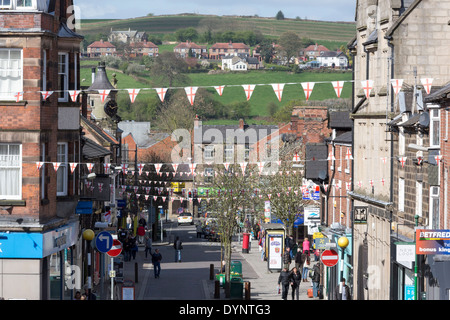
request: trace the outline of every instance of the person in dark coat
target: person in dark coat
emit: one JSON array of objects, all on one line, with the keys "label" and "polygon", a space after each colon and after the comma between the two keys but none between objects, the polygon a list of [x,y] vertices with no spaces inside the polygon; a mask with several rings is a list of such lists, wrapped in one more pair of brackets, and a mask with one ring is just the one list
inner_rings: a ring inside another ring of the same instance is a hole
[{"label": "person in dark coat", "polygon": [[306,258],[306,255],[303,255],[302,250],[299,248],[294,258],[295,266],[300,272],[302,272],[302,268]]},{"label": "person in dark coat", "polygon": [[288,247],[286,247],[283,257],[283,259],[284,267],[289,270],[290,266],[292,259],[291,261],[290,248]]},{"label": "person in dark coat", "polygon": [[281,284],[282,298],[283,300],[287,300],[287,297],[289,288],[290,278],[290,274],[286,267],[281,270],[278,280],[278,287],[280,290],[280,286]]},{"label": "person in dark coat", "polygon": [[349,286],[345,284],[345,278],[343,278],[342,281],[342,292],[340,292],[340,284],[335,288],[334,295],[334,299],[337,300],[351,300],[351,295]]},{"label": "person in dark coat", "polygon": [[302,275],[296,267],[295,266],[290,274],[291,292],[292,296],[292,300],[297,299],[295,300],[299,300],[299,290],[300,284],[302,280]]},{"label": "person in dark coat", "polygon": [[175,262],[181,262],[181,251],[183,247],[182,246],[182,242],[178,236],[177,236],[175,241],[174,242],[174,246],[173,244],[175,251]]},{"label": "person in dark coat", "polygon": [[152,255],[152,263],[154,267],[154,274],[155,278],[159,278],[161,269],[160,262],[161,264],[162,257],[161,252],[160,254],[159,249],[155,249],[154,253]]}]

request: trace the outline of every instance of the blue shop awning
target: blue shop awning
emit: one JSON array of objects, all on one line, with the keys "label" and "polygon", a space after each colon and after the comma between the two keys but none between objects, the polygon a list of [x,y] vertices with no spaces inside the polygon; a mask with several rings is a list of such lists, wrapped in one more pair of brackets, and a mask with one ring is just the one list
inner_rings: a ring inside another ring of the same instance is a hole
[{"label": "blue shop awning", "polygon": [[76,208],[76,214],[92,214],[93,212],[93,202],[91,201],[79,201]]}]

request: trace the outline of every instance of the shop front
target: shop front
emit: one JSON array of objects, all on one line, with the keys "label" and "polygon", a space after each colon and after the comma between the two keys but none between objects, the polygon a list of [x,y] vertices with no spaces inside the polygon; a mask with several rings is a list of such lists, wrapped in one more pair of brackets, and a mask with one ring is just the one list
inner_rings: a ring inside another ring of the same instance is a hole
[{"label": "shop front", "polygon": [[54,299],[60,300],[72,298],[73,290],[81,288],[81,269],[77,266],[81,265],[81,248],[79,244],[79,224],[76,220],[44,233],[30,232],[0,232],[0,269],[2,281],[0,283],[0,297],[7,299],[43,300]]}]

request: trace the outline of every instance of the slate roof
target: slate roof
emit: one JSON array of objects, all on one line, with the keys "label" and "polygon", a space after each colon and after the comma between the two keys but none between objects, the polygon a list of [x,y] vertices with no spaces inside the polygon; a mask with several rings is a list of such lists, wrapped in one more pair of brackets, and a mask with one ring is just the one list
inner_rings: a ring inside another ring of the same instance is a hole
[{"label": "slate roof", "polygon": [[352,127],[352,121],[350,118],[350,112],[348,111],[331,111],[329,116],[329,120],[328,124],[329,128],[336,129],[351,129]]},{"label": "slate roof", "polygon": [[305,179],[318,179],[320,173],[324,171],[326,174],[328,171],[328,163],[327,159],[328,155],[328,146],[325,144],[310,144],[306,146],[306,152],[305,156],[306,160],[305,165]]},{"label": "slate roof", "polygon": [[115,46],[109,42],[107,41],[95,41],[89,45],[88,48],[115,48]]},{"label": "slate roof", "polygon": [[150,122],[126,121],[122,121],[118,123],[118,126],[122,131],[123,129],[122,138],[124,138],[130,134],[132,134],[134,140],[139,148],[147,145],[151,142],[150,133]]},{"label": "slate roof", "polygon": [[84,158],[90,159],[94,159],[104,157],[109,155],[112,154],[109,150],[101,146],[93,141],[93,140],[83,137],[84,143],[83,149],[82,152]]},{"label": "slate roof", "polygon": [[444,99],[448,99],[448,95],[450,94],[450,81],[448,84],[439,89],[435,91],[430,93],[424,100],[424,102],[429,103],[433,102],[437,102],[440,100]]}]

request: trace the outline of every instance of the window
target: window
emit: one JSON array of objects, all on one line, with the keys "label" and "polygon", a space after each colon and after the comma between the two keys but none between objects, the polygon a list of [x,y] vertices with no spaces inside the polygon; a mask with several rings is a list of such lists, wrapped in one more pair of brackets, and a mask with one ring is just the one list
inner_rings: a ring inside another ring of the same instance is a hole
[{"label": "window", "polygon": [[204,149],[204,159],[207,160],[213,160],[214,156],[214,146],[212,145],[206,145]]},{"label": "window", "polygon": [[43,74],[42,79],[42,90],[45,91],[47,90],[47,51],[45,50],[43,50],[42,65]]},{"label": "window", "polygon": [[17,7],[20,8],[29,8],[33,7],[32,0],[17,0]]},{"label": "window", "polygon": [[10,199],[17,200],[21,199],[22,179],[22,165],[21,167],[22,159],[22,152],[20,144],[0,144],[0,199]]},{"label": "window", "polygon": [[58,143],[57,150],[57,162],[60,162],[60,165],[57,171],[57,196],[66,196],[68,192],[67,190],[68,188],[68,143]]},{"label": "window", "polygon": [[23,66],[22,59],[22,50],[18,49],[0,49],[0,99],[5,100],[15,100],[15,96],[17,93],[22,91],[23,85],[23,74],[22,70]]},{"label": "window", "polygon": [[225,145],[225,161],[228,162],[233,162],[234,160],[234,146],[232,145]]},{"label": "window", "polygon": [[405,182],[404,178],[399,178],[398,185],[398,211],[403,212],[404,212],[405,198]]},{"label": "window", "polygon": [[11,8],[11,0],[0,0],[0,8]]},{"label": "window", "polygon": [[205,168],[204,172],[205,180],[206,183],[211,183],[213,181],[214,173],[215,175],[214,170],[214,169],[210,167],[206,167],[208,168]]},{"label": "window", "polygon": [[439,206],[440,206],[439,197],[439,187],[435,186],[431,186],[430,189],[430,211],[431,229],[439,229],[440,227]]},{"label": "window", "polygon": [[399,147],[399,155],[405,155],[405,150],[406,152],[405,145],[405,138],[404,129],[405,128],[401,127],[399,129],[399,141],[398,139]]},{"label": "window", "polygon": [[433,147],[439,147],[440,143],[440,126],[439,109],[430,109],[430,146]]},{"label": "window", "polygon": [[68,102],[68,80],[69,82],[68,75],[68,54],[66,53],[59,53],[58,56],[58,89],[60,92],[58,101],[61,102]]}]

